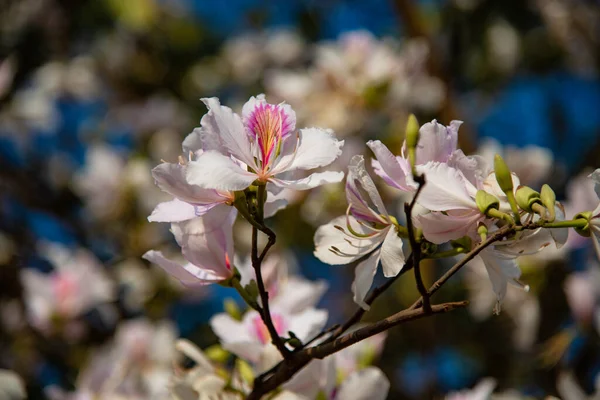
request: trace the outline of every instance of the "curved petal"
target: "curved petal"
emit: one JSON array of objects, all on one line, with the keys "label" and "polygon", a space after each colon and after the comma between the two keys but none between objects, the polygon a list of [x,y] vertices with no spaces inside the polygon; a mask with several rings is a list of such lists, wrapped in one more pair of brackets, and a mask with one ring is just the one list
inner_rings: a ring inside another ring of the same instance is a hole
[{"label": "curved petal", "polygon": [[377,160],[372,163],[375,173],[381,177],[389,185],[404,191],[412,191],[416,188],[411,175],[410,166],[407,160],[394,156],[384,144],[380,140],[366,142],[368,147],[373,151]]},{"label": "curved petal", "polygon": [[515,260],[516,259],[503,259],[495,256],[494,252],[490,249],[484,249],[479,255],[483,261],[491,281],[493,290],[497,297],[498,302],[501,302],[505,297],[507,289],[507,283],[509,282],[519,287],[523,287],[523,285],[516,280],[521,276],[521,272]]},{"label": "curved petal", "polygon": [[416,160],[417,164],[424,164],[432,161],[437,162],[446,162],[455,149],[456,151],[457,143],[458,130],[463,121],[452,121],[449,127],[440,124],[435,120],[423,125],[419,131],[419,140],[416,152]]},{"label": "curved petal", "polygon": [[189,184],[197,185],[203,188],[221,190],[232,190],[230,191],[242,190],[251,185],[253,181],[257,179],[257,175],[249,172],[245,171],[230,158],[214,151],[209,151],[201,154],[196,160],[189,163],[186,169],[186,179]]},{"label": "curved petal", "polygon": [[600,168],[598,169],[597,169],[589,175],[589,178],[593,180],[595,184],[594,187],[594,189],[599,199],[600,197]]},{"label": "curved petal", "polygon": [[[383,239],[380,235],[362,239],[352,236],[344,230],[344,233],[335,227],[344,227],[346,224],[346,217],[342,216],[336,218],[329,223],[318,228],[314,236],[315,248],[314,255],[323,262],[332,265],[340,265],[350,263],[371,252],[374,248],[380,244]],[[360,234],[371,233],[366,231],[351,215],[349,218],[355,230]]]},{"label": "curved petal", "polygon": [[446,211],[456,209],[477,209],[475,202],[469,193],[477,191],[471,183],[467,181],[462,172],[443,163],[436,163],[432,162],[418,167],[420,173],[425,175],[426,181],[417,200],[422,206],[432,211]]},{"label": "curved petal", "polygon": [[227,201],[227,198],[213,189],[206,189],[190,183],[186,180],[186,166],[173,163],[163,163],[152,169],[152,175],[157,186],[163,191],[183,201],[194,204],[213,204]]},{"label": "curved petal", "polygon": [[328,317],[328,313],[326,310],[306,309],[301,312],[293,315],[289,322],[288,330],[291,331],[303,342],[308,340],[320,332],[326,325]]},{"label": "curved petal", "polygon": [[200,269],[190,264],[182,265],[165,257],[162,253],[158,251],[150,250],[141,257],[143,258],[157,265],[158,265],[175,278],[179,280],[183,285],[191,287],[207,285],[221,281],[223,278],[205,270]]},{"label": "curved petal", "polygon": [[253,340],[246,327],[243,322],[234,319],[226,313],[221,313],[212,317],[209,322],[212,330],[222,343],[248,342],[252,342]]},{"label": "curved petal", "polygon": [[171,201],[159,203],[148,218],[148,222],[178,222],[188,220],[197,217],[196,210],[194,206],[188,203],[175,199]]},{"label": "curved petal", "polygon": [[382,270],[385,277],[389,278],[397,275],[402,269],[405,264],[405,257],[403,251],[403,241],[397,234],[395,227],[390,227],[381,247],[381,256]]},{"label": "curved petal", "polygon": [[337,394],[337,398],[347,400],[384,400],[387,398],[390,386],[390,382],[380,369],[373,367],[368,367],[359,371],[353,373],[344,380],[341,385]]},{"label": "curved petal", "polygon": [[338,141],[333,134],[333,130],[316,128],[306,128],[300,130],[298,146],[294,153],[282,157],[273,168],[273,173],[276,174],[288,170],[302,169],[307,170],[325,166],[330,164],[341,155],[344,141]]},{"label": "curved petal", "polygon": [[[484,178],[489,175],[490,169],[483,157],[477,155],[469,156],[465,155],[462,150],[458,149],[452,153],[446,164],[461,171],[466,179],[473,185],[473,187],[478,189],[482,188]],[[471,195],[475,196],[476,192]]]},{"label": "curved petal", "polygon": [[365,260],[358,264],[355,270],[355,278],[352,284],[351,288],[354,295],[353,299],[355,303],[365,310],[369,310],[370,306],[364,301],[368,292],[371,287],[377,268],[377,266],[380,260],[380,249],[377,249]]},{"label": "curved petal", "polygon": [[288,313],[297,313],[308,308],[313,307],[319,302],[328,287],[327,282],[322,280],[318,281],[310,281],[294,276],[290,276],[285,284],[282,295],[275,295],[271,302],[272,307],[282,310]]},{"label": "curved petal", "polygon": [[251,145],[245,128],[240,117],[229,108],[221,105],[217,97],[200,99],[205,103],[209,111],[201,120],[201,141],[211,148],[216,149],[219,145],[230,154],[257,170],[256,165],[251,150]]},{"label": "curved petal", "polygon": [[[356,189],[356,182],[360,183],[360,185],[367,193],[380,214],[388,216],[388,214],[381,197],[375,185],[365,168],[364,163],[364,157],[359,155],[352,156],[352,158],[348,167],[348,174],[346,186],[347,188],[347,197],[348,195],[348,186],[357,193],[361,193]],[[358,198],[364,203],[363,197],[358,194]],[[351,198],[347,198],[351,206]]]},{"label": "curved petal", "polygon": [[429,241],[436,244],[440,244],[460,238],[476,231],[477,223],[485,218],[479,212],[468,210],[466,212],[458,213],[455,212],[446,214],[439,212],[434,212],[426,214],[418,215],[415,222],[421,227],[424,237]]},{"label": "curved petal", "polygon": [[294,180],[285,180],[274,178],[268,180],[275,185],[284,188],[288,188],[296,190],[308,190],[320,186],[324,184],[340,182],[344,176],[344,172],[325,171],[327,172],[314,173],[305,178]]}]

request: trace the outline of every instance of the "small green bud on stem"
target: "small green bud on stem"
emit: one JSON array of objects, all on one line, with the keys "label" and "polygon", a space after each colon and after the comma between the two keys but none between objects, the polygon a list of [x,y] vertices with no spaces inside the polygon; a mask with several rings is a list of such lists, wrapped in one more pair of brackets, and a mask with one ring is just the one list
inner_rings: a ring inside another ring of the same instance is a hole
[{"label": "small green bud on stem", "polygon": [[541,201],[544,206],[547,210],[548,216],[547,220],[551,222],[555,220],[555,211],[556,197],[555,193],[549,185],[545,184],[541,187],[540,197]]},{"label": "small green bud on stem", "polygon": [[541,204],[540,193],[527,186],[519,186],[516,191],[515,196],[516,201],[518,206],[522,209],[528,212],[533,212],[532,206],[535,204]]}]

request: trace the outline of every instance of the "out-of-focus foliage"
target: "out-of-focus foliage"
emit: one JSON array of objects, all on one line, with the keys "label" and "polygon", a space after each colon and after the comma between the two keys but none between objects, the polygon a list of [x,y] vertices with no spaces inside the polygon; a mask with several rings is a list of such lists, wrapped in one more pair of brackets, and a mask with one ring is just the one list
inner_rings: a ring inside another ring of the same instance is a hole
[{"label": "out-of-focus foliage", "polygon": [[[294,106],[300,126],[328,127],[347,142],[333,169],[344,172],[353,154],[368,154],[364,142],[378,138],[400,155],[406,117],[414,112],[422,122],[435,118],[448,125],[453,118],[467,121],[461,130],[462,148],[490,158],[499,151],[524,184],[537,188],[550,182],[571,212],[597,207],[592,184],[584,178],[600,159],[600,32],[600,10],[594,1],[576,0],[329,1],[89,0],[18,0],[0,5],[0,368],[12,370],[24,380],[30,398],[68,398],[75,387],[82,393],[99,393],[107,387],[144,398],[166,398],[165,389],[179,355],[174,346],[176,337],[189,339],[204,349],[215,366],[240,371],[218,357],[217,338],[208,325],[209,318],[223,311],[223,301],[232,296],[240,308],[243,302],[219,285],[189,290],[140,257],[152,247],[174,255],[179,251],[166,226],[146,221],[155,205],[170,198],[155,186],[150,171],[163,160],[177,162],[183,138],[195,128],[206,109],[198,98],[217,96],[237,112],[250,96],[263,92],[272,103],[284,101]],[[589,242],[571,236],[566,250],[518,260],[531,292],[510,288],[501,314],[493,317],[494,297],[480,267],[471,264],[472,272],[452,281],[438,300],[470,297],[470,310],[407,324],[389,332],[378,363],[391,382],[390,398],[437,398],[472,385],[484,377],[494,377],[499,392],[509,388],[534,397],[595,391],[600,362],[598,334],[599,266],[593,261]],[[313,280],[326,279],[330,288],[318,305],[329,311],[329,322],[339,322],[354,310],[349,289],[353,268],[327,266],[313,258],[314,229],[346,210],[342,184],[323,187],[288,198],[291,205],[270,222],[278,235],[278,252],[287,254],[291,270]],[[368,316],[374,320],[411,304],[417,293],[413,279],[407,276],[379,301]],[[241,223],[235,233],[238,253],[248,253],[250,234]],[[430,283],[447,265],[429,260],[421,269]],[[0,387],[18,398],[20,379],[3,374]],[[404,198],[382,187],[389,209],[401,209]],[[176,371],[177,379],[184,379],[189,370],[186,364]],[[360,368],[370,365],[381,348],[361,363]],[[337,366],[344,379],[354,372]],[[479,391],[494,385],[485,380]]]}]

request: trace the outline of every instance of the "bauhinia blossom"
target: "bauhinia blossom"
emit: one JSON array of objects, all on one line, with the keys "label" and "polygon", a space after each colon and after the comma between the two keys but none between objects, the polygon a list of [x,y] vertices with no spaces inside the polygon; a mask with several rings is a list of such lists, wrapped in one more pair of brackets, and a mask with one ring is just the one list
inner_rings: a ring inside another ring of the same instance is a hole
[{"label": "bauhinia blossom", "polygon": [[[236,320],[229,315],[225,313],[215,315],[210,321],[211,327],[220,340],[223,348],[233,353],[254,365],[258,372],[262,372],[268,369],[281,360],[281,356],[271,341],[271,337],[267,328],[258,312],[251,310],[246,313],[241,321]],[[292,313],[288,310],[277,307],[271,307],[271,317],[277,333],[281,336],[287,336],[289,331],[293,332],[300,341],[306,342],[319,332],[325,326],[328,316],[327,311],[308,308],[296,313]]]},{"label": "bauhinia blossom", "polygon": [[187,286],[200,286],[224,281],[234,276],[234,269],[232,264],[233,256],[233,241],[232,228],[237,213],[235,209],[227,207],[212,212],[201,218],[195,218],[187,221],[171,224],[171,229],[187,263],[183,264],[166,258],[160,251],[150,250],[142,257],[156,264]]},{"label": "bauhinia blossom", "polygon": [[221,106],[217,98],[202,99],[210,111],[202,118],[200,128],[194,132],[206,146],[206,150],[194,160],[189,162],[186,172],[187,182],[207,189],[226,190],[243,190],[256,181],[299,190],[310,189],[326,183],[338,182],[344,177],[342,172],[318,172],[301,179],[287,180],[285,175],[290,172],[313,169],[329,165],[341,154],[342,141],[338,141],[330,130],[315,128],[302,129],[295,133],[296,115],[288,104],[275,105],[267,103],[263,95],[251,98],[243,107],[241,117],[226,106]]},{"label": "bauhinia blossom", "polygon": [[[398,236],[399,227],[395,218],[389,215],[375,186],[364,166],[364,160],[362,156],[356,156],[351,160],[346,185],[346,195],[349,205],[346,216],[336,218],[329,223],[320,227],[315,234],[315,256],[324,262],[333,265],[349,264],[369,254],[368,258],[358,264],[355,271],[355,277],[352,287],[355,302],[365,309],[369,308],[364,300],[372,284],[380,260],[385,277],[395,277],[401,270],[405,263],[402,239]],[[363,196],[362,191],[366,192],[374,208],[369,203]]]},{"label": "bauhinia blossom", "polygon": [[[461,149],[457,150],[458,130],[463,121],[452,121],[448,127],[434,121],[424,124],[419,131],[419,142],[416,149],[416,166],[423,165],[432,162],[455,164],[457,160],[465,157]],[[376,173],[389,185],[403,191],[412,192],[417,189],[417,185],[413,180],[410,164],[406,155],[406,142],[402,149],[402,155],[395,157],[382,142],[377,140],[366,142],[377,158],[372,163]]]},{"label": "bauhinia blossom", "polygon": [[[600,258],[600,202],[597,207],[593,210],[589,219],[589,226],[593,242],[598,258]],[[595,184],[594,189],[600,200],[600,169],[596,169],[589,177],[593,180]]]}]

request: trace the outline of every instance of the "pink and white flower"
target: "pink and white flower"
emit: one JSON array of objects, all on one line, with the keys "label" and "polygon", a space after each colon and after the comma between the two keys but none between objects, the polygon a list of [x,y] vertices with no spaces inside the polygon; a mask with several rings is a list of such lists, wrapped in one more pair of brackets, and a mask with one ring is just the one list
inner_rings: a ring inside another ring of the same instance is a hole
[{"label": "pink and white flower", "polygon": [[343,142],[335,139],[332,131],[318,128],[307,128],[295,133],[296,116],[290,106],[284,103],[276,105],[267,103],[263,94],[252,98],[244,105],[241,117],[226,106],[221,106],[217,98],[202,99],[210,111],[202,118],[200,128],[192,134],[206,144],[206,150],[193,161],[189,162],[186,173],[188,183],[209,189],[222,190],[243,190],[256,181],[273,184],[280,187],[302,190],[310,189],[326,183],[339,182],[344,177],[342,172],[318,172],[301,179],[293,180],[283,179],[282,174],[299,170],[309,170],[329,165],[340,155]]},{"label": "pink and white flower", "polygon": [[[92,254],[82,249],[72,251],[61,245],[50,243],[42,243],[39,251],[54,265],[54,270],[48,274],[32,269],[26,268],[21,271],[21,278],[25,293],[28,318],[33,326],[45,332],[51,328],[53,318],[58,317],[63,320],[67,321],[77,317],[97,306],[109,303],[116,298],[116,289],[112,281],[106,276],[100,263]],[[95,282],[91,286],[89,282]]]},{"label": "pink and white flower", "polygon": [[224,281],[232,277],[235,271],[232,264],[233,256],[233,236],[232,229],[237,213],[234,208],[227,207],[217,209],[201,218],[196,218],[181,222],[172,224],[171,229],[187,263],[183,264],[166,258],[160,251],[150,250],[144,254],[143,258],[158,265],[171,275],[187,286],[201,286]]},{"label": "pink and white flower", "polygon": [[[354,156],[350,164],[346,185],[346,195],[349,205],[346,216],[336,218],[329,223],[320,227],[315,234],[315,256],[327,264],[338,265],[351,263],[369,254],[368,258],[358,264],[355,271],[355,277],[352,287],[355,302],[365,309],[370,308],[364,301],[372,283],[380,260],[385,277],[395,277],[401,270],[405,263],[402,240],[398,235],[398,224],[394,217],[389,215],[375,186],[364,166],[364,160],[362,156]],[[362,191],[366,192],[375,209],[363,198]]]},{"label": "pink and white flower", "polygon": [[[247,312],[241,321],[236,320],[226,313],[216,314],[210,321],[211,328],[219,338],[223,348],[233,353],[254,365],[258,372],[265,371],[281,360],[281,356],[271,341],[271,337],[266,326],[258,312],[252,310]],[[287,336],[287,332],[291,331],[303,342],[308,341],[324,327],[327,321],[328,315],[327,311],[307,308],[299,312],[293,313],[281,308],[271,307],[271,316],[277,333],[281,336]]]}]

